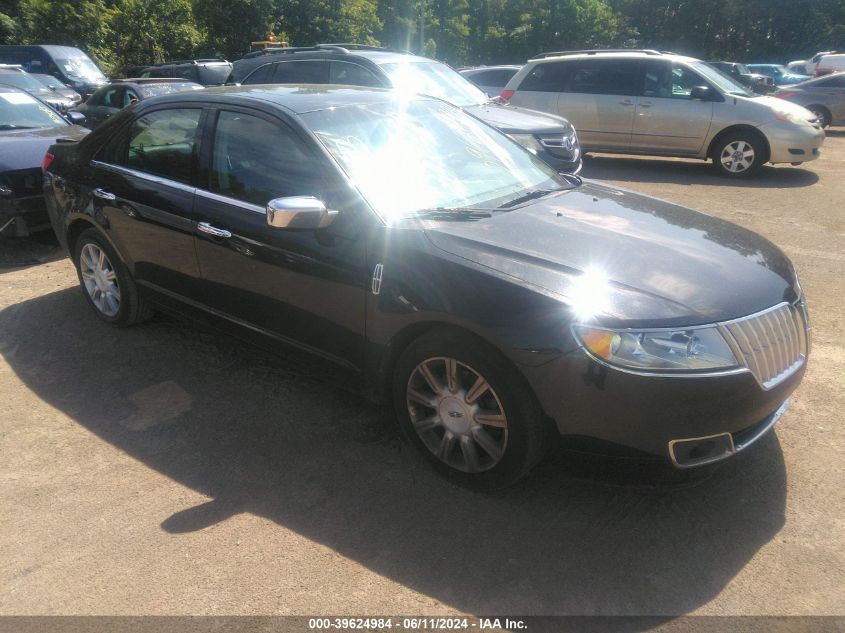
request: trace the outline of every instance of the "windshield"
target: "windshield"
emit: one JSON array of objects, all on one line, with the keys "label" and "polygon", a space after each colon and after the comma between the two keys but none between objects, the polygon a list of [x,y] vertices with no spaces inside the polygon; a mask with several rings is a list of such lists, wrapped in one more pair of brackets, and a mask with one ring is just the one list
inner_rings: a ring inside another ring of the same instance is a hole
[{"label": "windshield", "polygon": [[19,88],[29,91],[40,91],[45,89],[45,86],[27,74],[16,72],[4,72],[0,74],[0,84],[12,85]]},{"label": "windshield", "polygon": [[65,74],[69,77],[76,80],[97,81],[105,81],[106,78],[96,65],[87,57],[75,57],[68,59],[59,59],[55,61]]},{"label": "windshield", "polygon": [[689,65],[719,90],[727,94],[750,97],[754,95],[742,85],[729,76],[710,65],[703,62],[693,62]]},{"label": "windshield", "polygon": [[553,189],[562,187],[555,173],[536,157],[502,134],[448,104],[432,100],[416,100],[344,107],[305,113],[302,117],[380,216],[387,220],[408,216],[417,211],[446,208],[484,207],[504,198],[533,189]]},{"label": "windshield", "polygon": [[19,92],[0,92],[0,130],[35,128],[51,128],[69,124],[61,116],[49,107],[29,95]]},{"label": "windshield", "polygon": [[441,63],[433,62],[413,62],[387,63],[379,65],[391,79],[393,87],[403,92],[423,94],[442,99],[460,107],[464,107],[483,104],[488,101],[488,97],[472,83],[451,68]]},{"label": "windshield", "polygon": [[192,82],[173,82],[164,84],[140,85],[139,90],[144,98],[149,98],[155,96],[190,90],[203,89],[202,85]]},{"label": "windshield", "polygon": [[59,89],[65,89],[68,87],[60,81],[51,75],[39,74],[30,75],[36,79],[45,86],[54,88]]}]

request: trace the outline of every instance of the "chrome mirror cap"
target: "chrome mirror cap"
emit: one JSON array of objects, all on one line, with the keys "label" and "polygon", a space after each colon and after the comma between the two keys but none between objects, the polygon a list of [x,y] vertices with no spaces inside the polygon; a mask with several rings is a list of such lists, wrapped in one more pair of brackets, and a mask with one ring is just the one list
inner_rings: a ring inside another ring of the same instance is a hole
[{"label": "chrome mirror cap", "polygon": [[266,207],[267,224],[273,228],[305,230],[323,228],[331,224],[337,215],[337,210],[328,210],[322,201],[312,196],[293,196],[274,199],[269,202]]}]

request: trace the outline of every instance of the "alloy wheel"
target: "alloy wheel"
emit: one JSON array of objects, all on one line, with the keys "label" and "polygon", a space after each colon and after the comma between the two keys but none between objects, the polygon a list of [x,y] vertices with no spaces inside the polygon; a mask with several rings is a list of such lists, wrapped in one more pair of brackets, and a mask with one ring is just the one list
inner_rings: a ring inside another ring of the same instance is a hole
[{"label": "alloy wheel", "polygon": [[729,172],[738,174],[746,171],[754,164],[756,157],[755,150],[750,144],[745,141],[738,140],[730,143],[723,148],[720,157],[720,161],[724,169]]},{"label": "alloy wheel", "polygon": [[485,378],[473,368],[453,358],[435,357],[422,361],[409,376],[406,392],[407,407],[413,427],[422,442],[436,458],[453,468],[468,473],[477,473],[491,469],[499,463],[504,455],[508,437],[507,417],[499,397]]},{"label": "alloy wheel", "polygon": [[80,272],[84,286],[95,307],[105,316],[114,317],[119,312],[121,295],[115,271],[104,250],[94,243],[86,243],[80,251]]}]

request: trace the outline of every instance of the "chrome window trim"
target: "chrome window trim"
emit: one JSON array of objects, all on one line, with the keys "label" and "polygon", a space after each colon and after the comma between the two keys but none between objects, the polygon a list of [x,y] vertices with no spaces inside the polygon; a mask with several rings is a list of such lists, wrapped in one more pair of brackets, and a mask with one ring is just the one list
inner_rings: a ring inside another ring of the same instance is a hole
[{"label": "chrome window trim", "polygon": [[195,193],[197,189],[193,186],[182,182],[173,180],[156,175],[126,167],[96,160],[91,160],[90,165],[120,174],[127,175],[142,179],[159,184],[175,188],[191,194]]},{"label": "chrome window trim", "polygon": [[218,202],[235,206],[248,211],[262,215],[266,215],[266,208],[247,202],[219,194],[203,189],[197,188],[194,193],[199,197],[201,197]]}]

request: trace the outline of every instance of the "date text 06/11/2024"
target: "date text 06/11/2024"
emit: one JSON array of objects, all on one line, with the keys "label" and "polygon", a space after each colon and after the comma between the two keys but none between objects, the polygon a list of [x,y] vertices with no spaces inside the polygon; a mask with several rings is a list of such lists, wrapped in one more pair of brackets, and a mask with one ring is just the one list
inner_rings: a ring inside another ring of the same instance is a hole
[{"label": "date text 06/11/2024", "polygon": [[524,620],[504,618],[479,618],[475,619],[460,617],[406,617],[402,618],[380,617],[365,617],[357,618],[353,617],[331,618],[309,618],[308,625],[309,630],[389,630],[393,628],[411,630],[466,630],[474,628],[484,630],[522,630],[528,628]]}]

